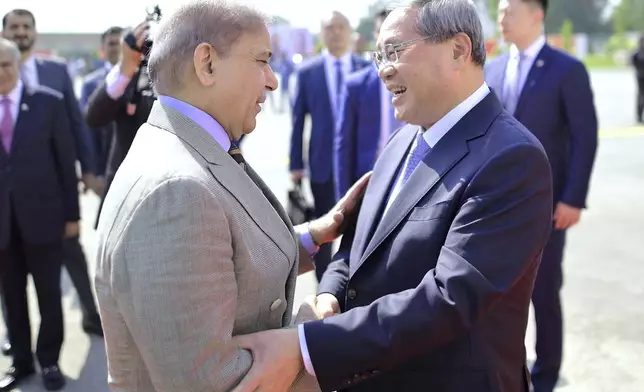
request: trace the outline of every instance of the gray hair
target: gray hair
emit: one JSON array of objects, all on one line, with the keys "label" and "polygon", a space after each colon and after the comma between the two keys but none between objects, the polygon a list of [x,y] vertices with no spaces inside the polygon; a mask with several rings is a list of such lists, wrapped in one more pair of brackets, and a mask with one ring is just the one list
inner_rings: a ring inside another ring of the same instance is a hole
[{"label": "gray hair", "polygon": [[17,45],[12,41],[4,38],[0,38],[0,53],[8,53],[12,55],[12,59],[16,64],[16,65],[20,63],[21,57],[21,53]]},{"label": "gray hair", "polygon": [[412,0],[409,5],[419,9],[417,23],[415,27],[418,33],[423,36],[428,36],[430,41],[435,42],[443,42],[455,36],[459,33],[464,33],[469,37],[472,43],[472,61],[483,68],[486,60],[486,55],[485,44],[482,26],[476,5],[470,0]]},{"label": "gray hair", "polygon": [[259,11],[247,6],[222,0],[196,0],[182,6],[168,18],[163,21],[153,39],[153,45],[149,56],[147,72],[156,92],[162,94],[178,88],[181,84],[181,79],[188,65],[192,62],[194,51],[199,44],[206,43],[211,44],[221,58],[226,58],[230,53],[231,48],[244,33],[257,31],[261,28],[268,25],[269,19]]}]

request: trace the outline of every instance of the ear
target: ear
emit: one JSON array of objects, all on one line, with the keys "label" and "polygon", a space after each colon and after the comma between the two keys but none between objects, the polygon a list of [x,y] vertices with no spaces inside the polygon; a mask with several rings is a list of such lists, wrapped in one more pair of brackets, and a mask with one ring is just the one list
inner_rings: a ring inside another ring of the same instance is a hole
[{"label": "ear", "polygon": [[471,58],[472,54],[472,43],[470,39],[466,34],[462,33],[458,33],[453,39],[452,52],[453,50],[453,58],[455,65],[460,66],[467,62]]},{"label": "ear", "polygon": [[215,82],[215,78],[216,74],[215,69],[219,59],[218,55],[212,46],[207,43],[200,43],[195,49],[193,56],[193,63],[197,79],[205,86],[212,86]]}]

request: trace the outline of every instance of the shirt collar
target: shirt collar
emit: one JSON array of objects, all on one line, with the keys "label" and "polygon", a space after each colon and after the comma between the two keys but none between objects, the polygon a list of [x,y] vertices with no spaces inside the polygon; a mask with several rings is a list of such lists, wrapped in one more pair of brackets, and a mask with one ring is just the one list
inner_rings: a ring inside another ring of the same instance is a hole
[{"label": "shirt collar", "polygon": [[[546,40],[545,36],[541,35],[536,40],[523,51],[523,55],[530,59],[535,59],[546,44]],[[516,45],[512,45],[510,48],[510,56],[513,58],[517,58],[520,52]]]},{"label": "shirt collar", "polygon": [[336,60],[340,60],[340,61],[344,67],[351,67],[351,59],[352,61],[351,51],[346,51],[348,52],[338,58],[334,56],[329,52],[327,48],[322,49],[322,53],[324,57],[326,62],[332,65],[335,65]]},{"label": "shirt collar", "polygon": [[22,66],[24,69],[33,70],[35,71],[37,68],[36,61],[36,57],[33,55],[32,55],[25,61],[24,61]]},{"label": "shirt collar", "polygon": [[452,128],[470,111],[484,99],[489,94],[490,90],[487,84],[484,82],[475,92],[445,115],[431,127],[424,132],[424,139],[432,149],[440,139]]},{"label": "shirt collar", "polygon": [[20,104],[20,103],[22,99],[23,83],[19,78],[16,85],[7,96],[9,99],[12,105]]},{"label": "shirt collar", "polygon": [[190,104],[170,96],[160,95],[158,98],[159,102],[163,105],[178,111],[189,118],[211,135],[225,151],[229,151],[231,144],[230,138],[223,128],[212,116]]}]

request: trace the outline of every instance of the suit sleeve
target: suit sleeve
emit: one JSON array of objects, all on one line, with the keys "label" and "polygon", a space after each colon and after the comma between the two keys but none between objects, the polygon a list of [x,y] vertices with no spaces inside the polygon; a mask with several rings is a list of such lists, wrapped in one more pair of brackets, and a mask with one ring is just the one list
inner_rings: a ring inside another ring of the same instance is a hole
[{"label": "suit sleeve", "polygon": [[107,93],[106,88],[106,83],[102,82],[94,91],[90,96],[85,111],[85,118],[89,127],[98,129],[106,126],[113,121],[115,121],[122,107],[121,101],[112,99]]},{"label": "suit sleeve", "polygon": [[89,81],[85,81],[82,86],[80,99],[79,100],[81,111],[84,112],[87,106],[89,97],[90,96],[92,91],[93,83]]},{"label": "suit sleeve", "polygon": [[[197,180],[183,177],[166,180],[142,199],[115,250],[115,257],[124,260],[125,274],[113,284],[124,287],[116,296],[116,301],[135,343],[139,348],[155,390],[207,392],[231,390],[248,370],[252,362],[251,353],[230,344],[237,310],[238,292],[233,255],[233,244],[227,214],[214,196]],[[197,360],[213,343],[217,349],[200,367],[196,368]]]},{"label": "suit sleeve", "polygon": [[347,85],[347,97],[345,102],[342,121],[336,132],[334,140],[334,172],[336,187],[336,200],[340,200],[353,184],[353,177],[356,172],[356,145],[358,118],[359,113],[358,109],[359,86],[351,85]]},{"label": "suit sleeve", "polygon": [[485,317],[495,304],[507,294],[527,270],[536,268],[551,228],[552,200],[552,184],[549,163],[543,150],[531,144],[523,144],[507,148],[485,163],[464,191],[461,207],[452,223],[434,269],[430,270],[416,288],[384,296],[367,306],[352,309],[341,314],[305,325],[306,341],[317,378],[323,390],[339,390],[403,364],[414,357],[443,346],[467,333],[478,320]]},{"label": "suit sleeve", "polygon": [[73,84],[65,66],[63,66],[62,75],[63,79],[63,92],[66,110],[69,118],[69,124],[72,130],[77,153],[81,166],[82,173],[96,173],[95,159],[89,136],[81,113],[80,106],[74,91]]},{"label": "suit sleeve", "polygon": [[63,196],[64,216],[66,222],[76,222],[80,220],[78,185],[76,170],[76,152],[74,148],[74,138],[70,131],[69,120],[63,100],[52,99],[53,104],[52,117],[52,147],[54,152],[56,163],[56,170],[62,185]]},{"label": "suit sleeve", "polygon": [[563,104],[571,138],[569,162],[566,184],[564,188],[561,201],[566,204],[579,208],[585,208],[589,185],[595,158],[598,141],[598,122],[594,104],[594,100],[588,73],[581,62],[576,62],[563,80],[562,93]]},{"label": "suit sleeve", "polygon": [[291,171],[300,170],[304,170],[303,151],[303,139],[305,119],[309,111],[306,96],[305,70],[300,70],[297,74],[296,88],[292,112],[292,129],[290,151],[290,160],[289,167]]}]

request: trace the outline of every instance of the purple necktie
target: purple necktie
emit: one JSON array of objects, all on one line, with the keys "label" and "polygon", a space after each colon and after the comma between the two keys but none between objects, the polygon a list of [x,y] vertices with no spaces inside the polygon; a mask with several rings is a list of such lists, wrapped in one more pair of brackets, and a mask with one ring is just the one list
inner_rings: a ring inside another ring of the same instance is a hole
[{"label": "purple necktie", "polygon": [[425,140],[423,136],[423,132],[418,132],[415,145],[411,151],[407,163],[405,167],[401,184],[405,184],[415,169],[425,156],[431,149]]},{"label": "purple necktie", "polygon": [[3,116],[0,122],[0,138],[6,152],[9,153],[10,151],[13,134],[13,120],[11,110],[11,100],[7,97],[2,97],[0,102],[2,107]]}]

